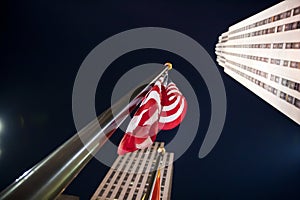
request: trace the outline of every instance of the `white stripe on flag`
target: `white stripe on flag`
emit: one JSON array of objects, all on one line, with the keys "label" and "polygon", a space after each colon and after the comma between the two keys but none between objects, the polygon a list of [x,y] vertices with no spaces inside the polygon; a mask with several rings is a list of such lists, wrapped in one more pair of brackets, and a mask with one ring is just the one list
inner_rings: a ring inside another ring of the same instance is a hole
[{"label": "white stripe on flag", "polygon": [[136,144],[136,148],[141,149],[143,149],[151,145],[152,145],[153,142],[150,137],[146,137],[148,138],[146,139],[141,143],[140,144]]},{"label": "white stripe on flag", "polygon": [[182,113],[184,109],[185,103],[184,105],[184,100],[182,97],[182,101],[180,107],[176,113],[170,116],[165,116],[167,117],[162,116],[160,117],[159,122],[162,123],[168,123],[173,121],[177,119]]},{"label": "white stripe on flag", "polygon": [[180,102],[181,96],[176,96],[177,98],[173,104],[172,102],[172,104],[167,106],[163,106],[162,112],[163,111],[169,111],[175,108]]}]

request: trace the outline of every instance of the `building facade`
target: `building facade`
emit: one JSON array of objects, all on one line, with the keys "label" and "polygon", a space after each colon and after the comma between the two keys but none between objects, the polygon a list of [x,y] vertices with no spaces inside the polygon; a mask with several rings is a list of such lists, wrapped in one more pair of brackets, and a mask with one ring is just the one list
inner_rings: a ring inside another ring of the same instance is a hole
[{"label": "building facade", "polygon": [[[151,189],[151,176],[153,176],[153,169],[156,164],[158,152],[157,151],[159,147],[164,147],[164,143],[155,142],[152,146],[146,149],[137,151],[132,153],[128,153],[122,156],[118,156],[112,167],[110,169],[92,197],[91,200],[135,200],[133,199],[141,200],[147,191]],[[166,200],[170,199],[171,194],[171,190],[173,170],[173,166],[174,154],[166,152],[163,156],[161,160],[161,189],[160,200]]]},{"label": "building facade", "polygon": [[300,124],[300,0],[287,0],[265,10],[234,25],[230,26],[228,31],[222,34],[219,38],[216,48],[217,62],[223,67],[225,72],[230,76],[297,123]]}]

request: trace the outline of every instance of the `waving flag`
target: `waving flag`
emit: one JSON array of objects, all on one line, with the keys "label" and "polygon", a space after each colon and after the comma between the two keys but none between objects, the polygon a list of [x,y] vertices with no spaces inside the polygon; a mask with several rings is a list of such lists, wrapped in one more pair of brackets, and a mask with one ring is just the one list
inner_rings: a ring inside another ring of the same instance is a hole
[{"label": "waving flag", "polygon": [[128,126],[125,134],[122,140],[119,145],[118,150],[118,155],[122,155],[128,152],[132,152],[138,149],[142,149],[146,148],[151,145],[155,141],[158,130],[158,122],[161,111],[161,93],[163,85],[162,84],[162,78],[156,82],[152,88],[145,97],[140,106],[134,115],[130,122]]},{"label": "waving flag", "polygon": [[151,89],[146,95],[140,106],[134,115],[129,124],[127,128],[126,132],[119,145],[118,150],[118,154],[122,155],[126,153],[135,151],[139,149],[143,149],[148,147],[152,145],[156,138],[156,136],[159,130],[168,130],[173,128],[179,125],[182,121],[186,113],[187,107],[187,103],[185,98],[173,82],[168,84],[166,89],[163,84],[163,78],[157,81]]},{"label": "waving flag", "polygon": [[169,83],[166,89],[163,93],[162,104],[162,109],[159,120],[159,129],[164,130],[169,130],[174,128],[180,124],[185,116],[187,108],[187,103],[185,98],[173,82],[172,82],[170,83]]}]

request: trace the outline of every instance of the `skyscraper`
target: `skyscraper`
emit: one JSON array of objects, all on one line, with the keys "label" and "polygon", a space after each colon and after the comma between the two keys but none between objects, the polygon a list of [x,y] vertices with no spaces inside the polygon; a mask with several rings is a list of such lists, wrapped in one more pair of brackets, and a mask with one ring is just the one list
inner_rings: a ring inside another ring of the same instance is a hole
[{"label": "skyscraper", "polygon": [[[139,150],[132,153],[128,153],[122,156],[118,156],[112,167],[110,169],[92,197],[91,200],[104,200],[108,199],[117,200],[117,199],[124,200],[130,199],[131,200],[138,199],[138,200],[142,199],[146,192],[151,189],[152,185],[151,180],[151,176],[154,176],[153,169],[156,164],[158,152],[157,151],[159,147],[164,147],[164,143],[155,142],[152,146],[148,148],[143,150]],[[173,165],[174,153],[166,153],[162,157],[160,166],[162,166],[161,171],[161,189],[160,200],[166,200],[170,199],[171,193],[171,189],[173,169]]]},{"label": "skyscraper", "polygon": [[300,125],[300,0],[288,0],[271,7],[238,23],[229,27],[229,30],[220,36],[216,48],[217,62],[223,67],[225,72],[240,83]]}]

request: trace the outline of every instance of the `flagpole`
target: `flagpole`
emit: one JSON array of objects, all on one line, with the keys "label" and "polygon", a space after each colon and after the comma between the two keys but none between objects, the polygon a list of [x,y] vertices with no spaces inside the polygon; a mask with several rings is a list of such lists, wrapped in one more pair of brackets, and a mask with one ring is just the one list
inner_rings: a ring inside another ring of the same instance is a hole
[{"label": "flagpole", "polygon": [[[172,69],[172,64],[166,63],[163,69],[150,78],[145,87],[139,88],[139,92],[133,94],[130,92],[111,107],[104,112],[96,119],[91,122],[85,127],[50,154],[49,155],[26,172],[0,193],[0,199],[38,199],[54,199],[61,194],[72,181],[80,172],[91,159],[96,152],[100,149],[130,113],[127,111],[133,109],[141,102],[142,98],[151,87],[151,85],[166,73],[167,71]],[[128,102],[128,97],[133,97],[129,104]],[[84,145],[82,140],[86,141]]]},{"label": "flagpole", "polygon": [[152,173],[151,178],[149,182],[149,186],[150,186],[147,190],[145,194],[143,195],[142,200],[152,200],[153,193],[155,186],[156,179],[160,169],[160,164],[164,154],[165,154],[165,149],[162,147],[161,146],[158,150],[157,160],[156,160],[154,168],[155,169]]}]

